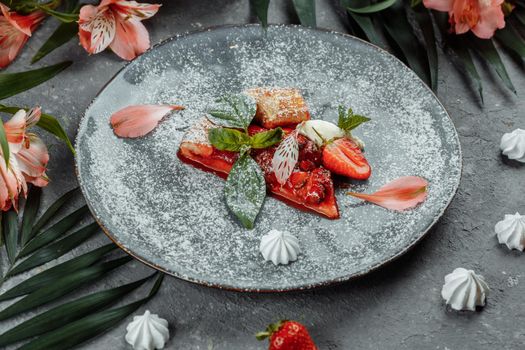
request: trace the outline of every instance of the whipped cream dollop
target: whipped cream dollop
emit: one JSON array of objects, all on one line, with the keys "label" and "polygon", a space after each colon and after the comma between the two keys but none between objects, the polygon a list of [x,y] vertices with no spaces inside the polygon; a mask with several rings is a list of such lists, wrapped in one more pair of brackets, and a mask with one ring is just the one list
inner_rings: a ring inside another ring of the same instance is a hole
[{"label": "whipped cream dollop", "polygon": [[515,215],[507,214],[502,221],[499,221],[495,226],[495,230],[498,240],[500,244],[505,244],[510,250],[515,249],[523,251],[525,247],[525,216],[520,215],[518,212]]},{"label": "whipped cream dollop", "polygon": [[330,122],[322,120],[309,120],[304,122],[303,122],[297,126],[297,129],[300,134],[306,137],[320,147],[326,142],[339,138],[345,137],[345,131],[334,124]]},{"label": "whipped cream dollop", "polygon": [[283,264],[285,265],[292,261],[297,260],[298,255],[301,251],[298,239],[290,233],[273,229],[262,237],[259,248],[261,253],[266,261],[272,261],[274,265]]},{"label": "whipped cream dollop", "polygon": [[486,295],[489,293],[489,288],[483,277],[481,275],[477,275],[474,271],[461,268],[456,268],[453,272],[445,276],[445,282],[441,292],[443,299],[445,299],[447,305],[450,305],[453,310],[464,310],[475,311],[476,306],[485,306]]},{"label": "whipped cream dollop", "polygon": [[517,128],[510,133],[506,133],[502,136],[500,146],[501,151],[505,155],[510,159],[516,160],[520,162],[525,162],[525,130]]},{"label": "whipped cream dollop", "polygon": [[143,315],[135,316],[132,322],[129,323],[126,329],[127,333],[125,337],[126,341],[136,350],[146,350],[163,349],[165,344],[169,338],[168,322],[166,320],[159,317],[155,314],[151,314],[149,310],[147,310]]}]

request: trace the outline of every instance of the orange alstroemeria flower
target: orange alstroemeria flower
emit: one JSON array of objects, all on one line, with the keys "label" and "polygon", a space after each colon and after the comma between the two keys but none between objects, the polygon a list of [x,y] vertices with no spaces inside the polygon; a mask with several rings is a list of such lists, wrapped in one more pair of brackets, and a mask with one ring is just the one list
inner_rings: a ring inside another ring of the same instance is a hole
[{"label": "orange alstroemeria flower", "polygon": [[0,8],[1,12],[0,19],[0,69],[7,67],[17,56],[31,35],[34,30],[46,16],[42,11],[36,11],[27,15],[22,15],[10,10],[7,6],[0,2]]},{"label": "orange alstroemeria flower", "polygon": [[150,46],[149,34],[141,21],[149,18],[155,15],[161,5],[144,3],[138,3],[135,1],[111,0],[102,0],[98,6],[86,5],[81,8],[79,18],[79,33],[80,43],[88,53],[93,54],[99,53],[108,47],[120,57],[126,60],[130,60],[146,51]]},{"label": "orange alstroemeria flower", "polygon": [[424,6],[428,8],[449,13],[449,19],[453,31],[457,34],[467,33],[470,29],[477,37],[484,39],[488,39],[492,37],[497,29],[501,29],[505,27],[504,13],[502,7],[504,0],[423,0]]}]

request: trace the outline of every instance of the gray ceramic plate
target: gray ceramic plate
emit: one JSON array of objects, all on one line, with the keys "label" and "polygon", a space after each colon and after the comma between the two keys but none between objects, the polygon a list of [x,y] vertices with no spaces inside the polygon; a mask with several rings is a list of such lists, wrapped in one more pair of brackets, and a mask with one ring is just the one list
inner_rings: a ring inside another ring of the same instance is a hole
[{"label": "gray ceramic plate", "polygon": [[[347,280],[366,273],[400,255],[419,240],[440,217],[453,197],[459,183],[461,170],[461,152],[455,128],[443,107],[421,80],[394,57],[376,47],[347,35],[292,26],[271,26],[266,33],[258,25],[217,28],[171,39],[138,58],[119,72],[95,99],[82,120],[77,139],[77,167],[82,190],[93,213],[110,237],[123,249],[145,263],[182,279],[211,286],[248,291],[281,291],[311,288]],[[175,154],[184,131],[204,114],[209,103],[217,96],[257,86],[296,87],[302,89],[313,117],[335,121],[338,104],[350,106],[357,112],[371,117],[372,121],[360,127],[356,134],[366,142],[366,155],[373,168],[373,175],[367,183],[355,183],[354,190],[371,192],[392,179],[405,175],[418,175],[427,178],[430,184],[428,200],[416,209],[405,213],[396,213],[358,201],[345,195],[343,189],[338,190],[337,197],[342,217],[333,221],[292,208],[272,198],[267,198],[254,230],[242,229],[228,212],[222,198],[223,180],[182,163]],[[109,116],[115,111],[130,104],[165,103],[184,104],[187,109],[168,118],[151,134],[141,139],[126,140],[115,137],[108,123]],[[272,228],[290,231],[299,238],[303,253],[297,261],[287,266],[276,266],[264,260],[258,250],[260,237]]]}]

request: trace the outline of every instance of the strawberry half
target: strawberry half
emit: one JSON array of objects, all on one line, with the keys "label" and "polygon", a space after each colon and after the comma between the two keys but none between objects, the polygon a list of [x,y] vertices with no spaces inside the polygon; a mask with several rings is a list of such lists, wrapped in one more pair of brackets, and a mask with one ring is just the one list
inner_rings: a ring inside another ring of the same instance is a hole
[{"label": "strawberry half", "polygon": [[300,322],[284,320],[268,326],[266,331],[258,333],[256,336],[258,340],[269,338],[269,350],[318,350],[317,346],[314,343],[305,326],[303,326]]},{"label": "strawberry half", "polygon": [[323,166],[327,169],[334,173],[358,180],[365,180],[369,178],[371,174],[371,168],[361,150],[354,141],[347,138],[341,138],[329,143],[324,147],[322,156]]}]

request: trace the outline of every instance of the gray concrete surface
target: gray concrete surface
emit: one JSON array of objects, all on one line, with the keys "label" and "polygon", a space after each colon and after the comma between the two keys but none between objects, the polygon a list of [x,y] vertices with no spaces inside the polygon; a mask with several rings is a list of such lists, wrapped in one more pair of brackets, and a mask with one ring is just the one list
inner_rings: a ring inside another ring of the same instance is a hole
[{"label": "gray concrete surface", "polygon": [[[517,127],[525,128],[524,107],[525,77],[519,64],[508,57],[504,57],[518,92],[517,97],[503,89],[492,72],[483,73],[485,98],[485,106],[481,107],[465,82],[446,58],[440,57],[439,97],[449,112],[458,130],[464,153],[464,174],[458,194],[441,220],[415,249],[397,261],[378,271],[358,280],[321,290],[277,295],[242,294],[206,288],[168,277],[157,297],[148,304],[147,308],[169,320],[172,336],[167,349],[246,350],[265,349],[268,345],[256,341],[253,334],[270,322],[282,318],[296,319],[307,325],[321,350],[379,349],[525,349],[525,255],[499,246],[493,232],[493,225],[507,213],[525,212],[525,168],[502,159],[498,150],[500,135]],[[8,104],[29,105],[41,104],[48,113],[61,116],[69,134],[72,138],[84,110],[102,86],[124,63],[109,51],[89,58],[74,39],[44,59],[42,64],[50,64],[65,59],[75,60],[74,65],[58,77],[34,89],[4,101]],[[254,21],[247,0],[173,0],[165,1],[159,14],[146,23],[155,44],[173,35],[210,26]],[[488,304],[481,312],[469,313],[447,312],[440,296],[444,275],[461,266],[474,269],[485,277],[491,288]],[[53,181],[44,194],[47,202],[76,184],[72,157],[63,146],[48,136],[45,140],[53,145],[49,174]],[[75,293],[72,297],[94,290],[122,283],[150,273],[150,269],[136,261],[115,272],[108,278]],[[333,9],[336,1],[318,0],[318,26],[345,32],[345,17]],[[124,340],[126,321],[101,337],[83,345],[84,349],[129,349]],[[35,34],[21,56],[9,71],[28,69],[30,58],[55,27],[57,22],[48,21]],[[271,23],[295,23],[297,19],[285,0],[272,2],[270,14]],[[77,250],[75,255],[109,241],[105,235],[101,234]],[[6,330],[27,317],[0,322],[0,331]],[[26,275],[5,283],[2,289],[11,286]],[[134,296],[146,293],[145,288]]]}]

